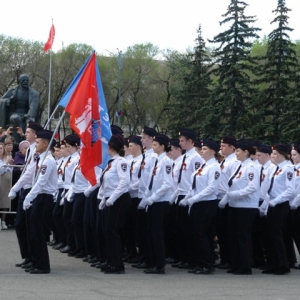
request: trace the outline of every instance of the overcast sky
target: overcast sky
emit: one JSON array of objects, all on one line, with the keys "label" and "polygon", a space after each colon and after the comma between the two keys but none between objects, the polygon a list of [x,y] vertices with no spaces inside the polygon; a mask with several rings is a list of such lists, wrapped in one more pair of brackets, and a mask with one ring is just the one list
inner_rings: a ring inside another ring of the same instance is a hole
[{"label": "overcast sky", "polygon": [[[116,0],[112,1],[86,0],[82,1],[74,0],[59,0],[45,1],[39,0],[13,1],[1,0],[0,33],[9,36],[18,37],[28,40],[47,41],[52,19],[55,25],[56,33],[53,48],[54,52],[62,48],[62,43],[66,46],[72,43],[85,43],[92,46],[99,53],[107,54],[106,49],[116,54],[117,48],[124,51],[129,46],[139,43],[145,43],[150,42],[162,49],[171,49],[183,52],[189,47],[193,47],[197,29],[200,23],[202,26],[203,38],[210,39],[227,28],[218,24],[222,19],[221,15],[226,13],[230,0],[187,0],[183,1],[173,0],[154,0],[150,1],[136,0]],[[245,0],[249,5],[245,12],[247,16],[256,15],[258,20],[254,26],[262,28],[260,36],[267,34],[274,28],[270,23],[276,16],[271,12],[277,7],[277,0]],[[290,35],[292,40],[300,40],[299,18],[300,14],[300,0],[286,0],[287,6],[291,9],[289,26],[295,29]]]}]

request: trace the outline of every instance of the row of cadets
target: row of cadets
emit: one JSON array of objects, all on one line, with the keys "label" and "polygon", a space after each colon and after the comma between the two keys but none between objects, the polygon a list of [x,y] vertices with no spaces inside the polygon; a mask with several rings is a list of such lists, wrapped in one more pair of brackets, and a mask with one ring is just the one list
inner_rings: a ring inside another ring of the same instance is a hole
[{"label": "row of cadets", "polygon": [[173,180],[173,193],[171,197],[166,224],[165,230],[166,250],[166,262],[171,264],[175,262],[175,260],[178,256],[178,251],[176,241],[177,237],[176,226],[177,226],[176,221],[176,207],[175,202],[178,196],[178,178],[181,164],[183,157],[182,155],[184,151],[181,148],[178,137],[177,139],[170,139],[171,150],[168,152],[168,156],[173,160],[172,168]]},{"label": "row of cadets", "polygon": [[187,194],[192,184],[192,174],[199,169],[201,165],[203,165],[203,160],[196,151],[194,145],[196,139],[196,135],[191,129],[184,129],[179,132],[179,139],[181,148],[186,151],[182,159],[178,176],[178,196],[175,202],[176,208],[176,220],[177,228],[176,226],[178,240],[177,241],[177,247],[179,251],[176,263],[172,264],[172,267],[176,267],[184,269],[189,269],[196,255],[191,227],[191,221],[188,212],[189,208],[186,206],[180,206],[179,203]]},{"label": "row of cadets", "polygon": [[123,226],[126,214],[130,206],[131,201],[129,193],[130,175],[130,169],[127,161],[124,157],[124,138],[118,135],[113,135],[108,144],[108,153],[111,157],[107,167],[103,172],[100,179],[100,186],[98,196],[101,200],[99,204],[99,209],[104,209],[105,213],[104,220],[104,229],[106,246],[107,264],[102,266],[101,270],[106,274],[121,274],[125,273],[122,257],[123,251],[121,235],[121,227]]},{"label": "row of cadets", "polygon": [[256,154],[256,149],[250,140],[238,140],[235,145],[236,151],[236,155],[239,165],[234,172],[228,182],[229,189],[228,191],[219,203],[219,207],[223,209],[228,202],[229,207],[228,222],[227,226],[229,242],[231,268],[226,272],[238,275],[243,275],[252,274],[252,244],[251,231],[254,220],[257,213],[260,189],[260,185],[258,171],[250,156]]},{"label": "row of cadets", "polygon": [[15,265],[18,267],[32,267],[32,253],[28,243],[29,233],[28,220],[29,222],[29,211],[23,211],[23,202],[26,196],[29,192],[32,186],[32,182],[35,171],[35,166],[38,155],[35,148],[36,144],[36,135],[39,131],[43,129],[41,125],[35,122],[29,122],[26,129],[25,134],[26,140],[30,143],[30,147],[27,149],[25,159],[26,165],[23,170],[22,174],[16,184],[12,187],[8,196],[9,198],[13,199],[19,194],[17,206],[16,223],[15,227],[22,259],[24,259],[24,261]]},{"label": "row of cadets", "polygon": [[[236,158],[235,152],[236,138],[231,136],[224,136],[220,141],[220,153],[224,158],[220,163],[221,173],[217,199],[220,201],[228,191],[229,187],[228,182],[231,176],[239,164]],[[230,260],[229,247],[227,227],[228,220],[229,206],[227,203],[223,209],[218,209],[218,212],[216,224],[216,228],[218,239],[219,246],[220,250],[220,263],[218,267],[221,269],[230,269]]]},{"label": "row of cadets", "polygon": [[[138,196],[139,182],[138,174],[143,156],[143,150],[140,136],[132,136],[124,139],[125,145],[125,157],[128,161],[130,165],[130,182],[129,191],[131,199],[131,204],[126,216],[125,222],[123,228],[123,233],[124,245],[126,250],[125,257],[123,261],[127,260],[130,263],[137,263],[139,258],[137,251],[138,244],[137,237],[138,228],[137,223],[137,209],[139,202]],[[128,152],[131,154],[126,156],[126,143],[128,146]],[[131,157],[131,159],[127,158]]]},{"label": "row of cadets", "polygon": [[267,217],[267,241],[266,246],[267,268],[261,272],[267,274],[283,275],[290,272],[290,267],[288,259],[287,248],[283,237],[290,209],[290,203],[293,199],[295,194],[295,185],[294,166],[291,164],[290,157],[291,150],[289,146],[284,144],[277,144],[273,146],[272,161],[276,166],[276,168],[270,180],[270,185],[262,205],[265,210]]},{"label": "row of cadets", "polygon": [[69,152],[67,148],[64,140],[60,141],[62,142],[56,144],[55,150],[60,152],[61,158],[57,161],[58,185],[58,189],[54,200],[55,204],[53,211],[53,219],[55,227],[58,233],[58,237],[53,246],[53,249],[58,250],[63,249],[67,244],[67,235],[66,230],[62,216],[64,207],[61,203],[61,201],[64,189],[64,180],[63,182],[64,166],[67,161],[69,156]]},{"label": "row of cadets", "polygon": [[166,135],[158,134],[153,137],[153,150],[157,155],[155,162],[148,179],[147,187],[144,196],[139,205],[139,209],[145,209],[147,217],[148,226],[148,230],[147,234],[150,254],[150,264],[149,268],[145,269],[143,273],[150,274],[165,274],[165,265],[166,261],[165,252],[164,226],[168,208],[172,195],[173,180],[172,175],[172,160],[167,156],[166,152],[170,151],[171,148],[169,139]]},{"label": "row of cadets", "polygon": [[63,185],[64,189],[60,203],[63,207],[63,212],[62,217],[65,227],[67,235],[67,245],[63,248],[59,250],[63,253],[68,253],[68,256],[76,256],[76,245],[73,225],[71,221],[73,209],[73,202],[67,201],[66,197],[71,186],[72,177],[73,171],[79,160],[78,148],[80,141],[79,137],[75,134],[70,134],[64,138],[64,139],[68,153],[68,158],[66,158],[66,163],[64,164],[63,171],[62,179],[64,183]]},{"label": "row of cadets", "polygon": [[43,274],[50,273],[50,264],[45,231],[47,229],[52,212],[53,195],[56,193],[57,187],[57,170],[56,163],[51,153],[47,151],[48,146],[53,134],[53,132],[47,130],[37,131],[36,144],[36,151],[40,154],[35,163],[36,167],[32,180],[33,184],[32,188],[26,196],[23,203],[23,209],[27,211],[30,207],[29,214],[29,241],[33,255],[32,268],[28,268],[25,270],[31,274]]},{"label": "row of cadets", "polygon": [[[139,180],[138,195],[138,205],[144,197],[146,191],[148,187],[148,181],[155,163],[157,155],[153,150],[153,143],[154,137],[158,134],[156,130],[150,127],[145,126],[142,131],[142,135],[141,140],[144,151],[143,155],[139,165],[137,176]],[[150,268],[150,252],[148,244],[148,231],[147,216],[146,211],[143,209],[136,212],[137,224],[138,231],[137,234],[137,242],[139,250],[139,261],[131,266],[140,269]]]},{"label": "row of cadets", "polygon": [[189,211],[192,227],[192,232],[194,237],[196,252],[194,259],[191,265],[192,269],[189,270],[189,273],[202,274],[210,274],[215,271],[214,267],[213,248],[214,250],[213,237],[213,231],[219,203],[217,196],[219,186],[221,171],[218,160],[219,144],[211,140],[205,140],[202,142],[201,155],[205,162],[199,169],[192,174],[192,184],[188,193],[184,199],[180,202],[179,206],[189,206]]}]

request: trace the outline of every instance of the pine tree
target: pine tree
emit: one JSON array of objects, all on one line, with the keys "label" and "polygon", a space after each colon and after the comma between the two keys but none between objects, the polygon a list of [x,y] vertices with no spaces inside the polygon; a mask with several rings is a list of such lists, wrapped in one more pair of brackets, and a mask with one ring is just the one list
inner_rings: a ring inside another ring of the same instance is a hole
[{"label": "pine tree", "polygon": [[197,30],[196,45],[191,53],[183,54],[177,54],[176,57],[169,65],[171,69],[171,77],[173,82],[172,87],[173,101],[170,112],[170,129],[174,134],[183,128],[189,128],[194,130],[199,136],[203,137],[203,128],[205,113],[204,111],[209,102],[209,100],[211,80],[208,74],[208,70],[211,62],[209,53],[202,36],[201,24]]},{"label": "pine tree", "polygon": [[250,54],[252,44],[252,40],[258,38],[257,32],[261,29],[251,26],[256,20],[254,16],[246,16],[244,13],[248,4],[242,1],[236,0],[231,0],[227,12],[223,15],[224,19],[220,23],[220,25],[229,24],[229,29],[216,35],[210,42],[218,45],[213,54],[215,66],[212,71],[217,77],[217,83],[212,96],[211,101],[215,111],[210,116],[212,124],[216,124],[213,129],[217,135],[226,134],[235,135],[239,137],[249,136],[250,132],[251,116],[249,108],[254,92],[253,86],[251,85],[250,74],[254,71],[255,60]]},{"label": "pine tree", "polygon": [[296,71],[298,66],[296,52],[288,34],[288,33],[294,30],[288,26],[288,12],[292,11],[286,7],[285,0],[278,0],[278,4],[276,9],[272,11],[276,16],[270,24],[277,24],[277,28],[268,35],[267,50],[266,56],[262,57],[264,63],[260,66],[258,74],[260,77],[257,83],[266,84],[259,96],[259,101],[255,103],[260,110],[261,120],[257,127],[260,128],[260,135],[270,142],[275,143],[280,141],[285,142],[298,136],[299,127],[297,126],[298,116],[295,115],[295,100],[293,91],[295,90]]}]

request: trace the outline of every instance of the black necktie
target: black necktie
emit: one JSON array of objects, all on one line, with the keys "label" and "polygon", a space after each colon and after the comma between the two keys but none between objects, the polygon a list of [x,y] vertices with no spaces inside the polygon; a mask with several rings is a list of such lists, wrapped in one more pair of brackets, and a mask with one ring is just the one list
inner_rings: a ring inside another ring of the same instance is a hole
[{"label": "black necktie", "polygon": [[75,178],[76,172],[78,168],[79,165],[80,167],[80,161],[79,159],[78,163],[75,168],[73,172],[72,179],[71,178],[71,183],[74,183],[75,182]]},{"label": "black necktie", "polygon": [[263,178],[263,172],[264,168],[262,165],[260,173],[260,185],[261,185]]},{"label": "black necktie", "polygon": [[181,181],[182,173],[185,161],[186,157],[186,153],[183,158],[181,167],[179,172],[178,183],[178,185]]},{"label": "black necktie", "polygon": [[225,162],[225,159],[223,159],[220,165],[221,170]]},{"label": "black necktie", "polygon": [[115,159],[110,159],[108,162],[107,168],[105,169],[100,178],[100,187],[102,185],[105,173],[110,169],[111,165],[110,166],[111,162]]},{"label": "black necktie", "polygon": [[71,160],[71,156],[70,156],[67,161],[64,167],[62,178],[63,181],[65,181],[65,169],[68,165]]},{"label": "black necktie", "polygon": [[273,187],[274,181],[275,176],[279,168],[279,167],[278,165],[271,179],[271,181],[270,186],[268,190],[268,194],[270,194],[270,192],[271,192]]},{"label": "black necktie", "polygon": [[204,163],[201,167],[195,174],[193,179],[192,188],[194,190],[196,186],[196,176],[199,174],[200,175],[206,164]]},{"label": "black necktie", "polygon": [[26,157],[25,161],[26,163],[29,158],[30,153],[30,149],[29,147],[26,153]]},{"label": "black necktie", "polygon": [[145,158],[145,154],[143,154],[143,156],[140,166],[138,174],[138,179],[140,179],[141,175],[142,166],[143,166]]},{"label": "black necktie", "polygon": [[229,187],[231,187],[233,182],[233,180],[236,176],[241,168],[241,163],[233,175],[229,180],[228,183]]},{"label": "black necktie", "polygon": [[154,177],[156,173],[156,167],[158,162],[157,158],[153,169],[151,180],[149,186],[149,190],[153,189],[152,188],[153,182]]},{"label": "black necktie", "polygon": [[132,174],[133,166],[135,162],[134,159],[131,164],[130,171],[130,180],[132,178]]}]

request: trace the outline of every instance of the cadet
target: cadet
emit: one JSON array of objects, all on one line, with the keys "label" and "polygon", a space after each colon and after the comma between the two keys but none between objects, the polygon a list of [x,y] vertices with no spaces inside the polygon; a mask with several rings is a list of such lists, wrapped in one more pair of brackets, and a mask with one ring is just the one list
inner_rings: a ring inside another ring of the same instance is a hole
[{"label": "cadet", "polygon": [[29,227],[30,225],[30,245],[33,245],[33,254],[34,260],[32,269],[28,272],[31,274],[39,274],[50,273],[50,265],[45,233],[45,228],[48,224],[49,219],[51,216],[52,210],[53,196],[57,189],[57,168],[56,163],[51,153],[46,151],[53,134],[51,131],[42,130],[37,133],[36,146],[36,150],[40,155],[36,162],[36,168],[33,180],[33,187],[24,199],[23,207],[25,211],[32,206],[30,214]]}]

